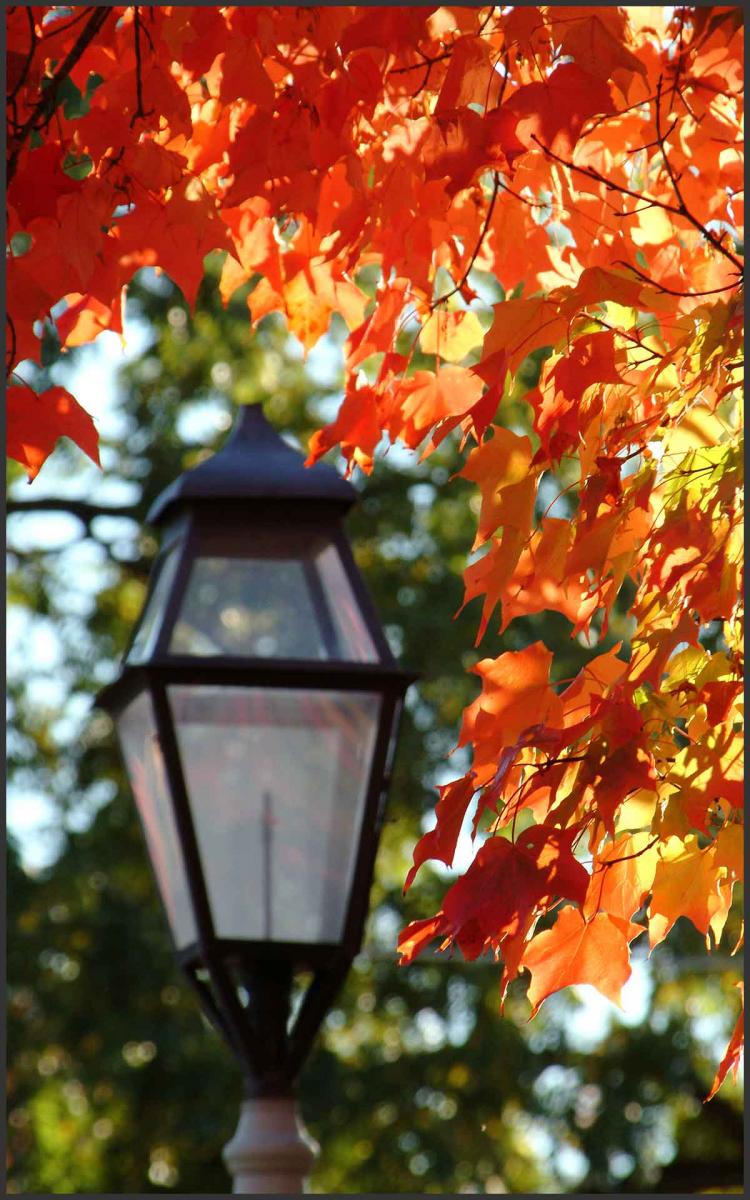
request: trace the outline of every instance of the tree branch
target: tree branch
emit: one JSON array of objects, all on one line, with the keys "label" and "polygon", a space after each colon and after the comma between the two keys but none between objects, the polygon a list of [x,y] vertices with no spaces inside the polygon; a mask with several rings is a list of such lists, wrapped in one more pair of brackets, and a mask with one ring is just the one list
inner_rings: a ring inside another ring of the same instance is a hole
[{"label": "tree branch", "polygon": [[556,154],[535,135],[531,133],[531,138],[540,148],[546,156],[574,171],[603,185],[607,190],[631,197],[640,202],[647,202],[673,215],[682,217],[695,227],[706,239],[712,247],[729,260],[737,269],[740,276],[744,273],[744,263],[724,246],[687,208],[682,201],[676,205],[637,192],[607,178],[595,169],[577,165],[572,161]]},{"label": "tree branch", "polygon": [[30,35],[30,43],[26,60],[13,89],[8,98],[8,103],[12,103],[15,99],[20,89],[25,82],[34,56],[38,39],[36,35],[34,16],[31,8],[27,8],[26,12]]},{"label": "tree branch", "polygon": [[11,182],[14,176],[21,151],[27,138],[32,131],[49,120],[54,109],[58,90],[109,17],[113,10],[107,7],[97,7],[93,11],[86,25],[56,73],[52,76],[41,98],[34,107],[30,116],[13,139],[7,165],[7,183]]},{"label": "tree branch", "polygon": [[132,505],[99,505],[75,499],[59,498],[39,498],[41,499],[20,500],[9,499],[6,505],[7,514],[42,512],[63,512],[78,518],[90,533],[91,523],[97,518],[109,516],[127,518],[140,522],[144,519],[139,507]]},{"label": "tree branch", "polygon": [[698,228],[714,248],[728,257],[742,273],[743,264],[726,250],[718,237],[695,218],[689,211],[683,197],[677,177],[667,154],[665,142],[667,137],[675,127],[676,119],[671,128],[666,134],[662,133],[660,108],[661,102],[662,76],[660,76],[657,85],[656,94],[655,115],[656,139],[660,148],[665,168],[673,187],[682,215]]}]

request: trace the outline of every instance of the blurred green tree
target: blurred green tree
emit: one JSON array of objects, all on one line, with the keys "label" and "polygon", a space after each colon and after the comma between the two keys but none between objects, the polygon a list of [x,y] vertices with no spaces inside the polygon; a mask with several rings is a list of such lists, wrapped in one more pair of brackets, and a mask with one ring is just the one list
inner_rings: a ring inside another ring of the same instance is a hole
[{"label": "blurred green tree", "polygon": [[[167,277],[144,271],[130,290],[129,320],[148,337],[148,349],[120,372],[118,401],[103,440],[105,477],[98,481],[73,447],[54,469],[65,474],[55,526],[11,481],[9,590],[16,662],[11,671],[10,781],[17,795],[46,796],[53,806],[54,862],[33,876],[23,869],[16,845],[10,840],[9,1019],[9,1192],[224,1192],[228,1180],[219,1155],[236,1122],[241,1089],[234,1066],[178,977],[136,816],[106,717],[89,713],[90,695],[111,676],[142,601],[155,541],[143,523],[150,502],[175,475],[213,449],[230,424],[232,405],[264,398],[270,420],[302,444],[336,405],[338,370],[334,346],[344,329],[333,324],[330,349],[303,362],[281,321],[270,316],[251,332],[240,293],[223,309],[212,264],[193,316]],[[460,773],[459,755],[447,762],[462,709],[477,689],[465,671],[481,652],[466,653],[478,617],[473,604],[450,623],[462,600],[461,572],[473,532],[467,482],[449,479],[460,463],[451,438],[424,464],[391,449],[368,482],[348,529],[390,638],[402,661],[423,674],[407,705],[373,893],[367,941],[300,1082],[302,1115],[324,1149],[311,1181],[315,1192],[669,1191],[741,1188],[741,1124],[738,1089],[728,1086],[707,1108],[702,1106],[731,1017],[732,970],[698,956],[691,926],[656,956],[649,971],[647,1014],[636,1029],[611,1020],[582,1037],[576,996],[553,996],[529,1027],[522,985],[513,988],[503,1020],[498,1013],[498,974],[494,964],[427,959],[402,971],[395,966],[394,937],[405,921],[437,906],[445,877],[425,866],[413,895],[401,896],[411,848],[435,801],[434,784]],[[502,639],[488,631],[481,657],[541,638],[556,652],[556,677],[567,678],[591,655],[628,636],[625,594],[605,640],[592,647],[572,644],[548,616],[514,621]],[[55,381],[93,361],[90,349],[61,356],[48,335],[43,372]],[[523,427],[522,388],[504,404],[504,419]],[[539,358],[526,364],[524,387],[535,383]]]}]

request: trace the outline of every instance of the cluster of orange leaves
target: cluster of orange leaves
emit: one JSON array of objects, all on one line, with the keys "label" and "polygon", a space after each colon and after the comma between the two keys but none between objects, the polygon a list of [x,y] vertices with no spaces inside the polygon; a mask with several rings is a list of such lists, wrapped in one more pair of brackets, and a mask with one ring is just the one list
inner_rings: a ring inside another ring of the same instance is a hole
[{"label": "cluster of orange leaves", "polygon": [[[466,601],[483,598],[478,642],[489,624],[552,609],[570,619],[572,637],[602,635],[623,582],[633,581],[629,647],[603,652],[566,685],[550,682],[551,654],[541,643],[476,664],[482,692],[465,713],[459,741],[474,754],[467,774],[440,789],[436,826],[420,838],[407,884],[427,858],[451,864],[466,813],[477,798],[475,828],[492,823],[469,869],[447,890],[441,912],[404,930],[399,951],[407,962],[437,938],[471,958],[490,950],[503,962],[502,991],[526,969],[532,1010],[563,985],[589,982],[617,1003],[630,971],[630,943],[646,929],[654,948],[682,915],[716,946],[742,872],[739,385],[741,380],[742,74],[739,8],[511,8],[216,8],[9,9],[8,369],[39,358],[42,323],[53,322],[63,348],[86,343],[104,329],[123,333],[123,292],[138,267],[162,268],[194,303],[208,251],[226,250],[220,289],[225,302],[248,280],[251,320],[279,311],[307,350],[322,338],[335,312],[347,323],[345,396],[336,421],[313,437],[311,461],[338,444],[349,463],[371,471],[377,447],[390,440],[427,454],[455,429],[469,447],[462,473],[480,492],[475,552],[465,574]],[[97,457],[94,424],[73,397],[58,387],[39,396],[18,384],[9,389],[9,450],[34,476],[62,433]],[[539,382],[528,395],[530,433],[505,427],[502,407],[528,354],[545,349]],[[572,473],[576,511],[564,519],[540,510],[540,484],[557,480],[563,468]],[[488,307],[474,290],[483,271],[500,283],[505,299]],[[709,654],[698,639],[702,625],[723,621],[722,648]],[[739,1065],[739,1025],[713,1086]],[[378,276],[374,301],[362,280],[365,267]]]}]

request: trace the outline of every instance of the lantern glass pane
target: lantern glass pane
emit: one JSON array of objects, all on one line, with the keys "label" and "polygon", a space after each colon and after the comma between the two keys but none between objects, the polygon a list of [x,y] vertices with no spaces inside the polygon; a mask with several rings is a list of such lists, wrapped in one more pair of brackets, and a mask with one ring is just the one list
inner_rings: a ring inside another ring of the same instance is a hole
[{"label": "lantern glass pane", "polygon": [[175,576],[178,558],[174,544],[155,568],[157,573],[134,639],[126,659],[131,662],[142,661],[152,655],[160,627],[162,616],[170,589]]},{"label": "lantern glass pane", "polygon": [[181,949],[195,941],[197,935],[177,829],[173,812],[164,761],[158,737],[151,698],[147,692],[141,692],[117,718],[117,728],[128,773],[145,833],[148,848],[159,888],[168,916],[177,948]]},{"label": "lantern glass pane", "polygon": [[251,532],[250,547],[244,553],[226,552],[227,538],[214,538],[205,549],[217,553],[200,551],[194,562],[171,638],[171,654],[311,660],[377,661],[377,653],[335,545],[320,535],[275,529]]},{"label": "lantern glass pane", "polygon": [[222,938],[314,944],[338,943],[342,938],[358,851],[381,702],[379,695],[338,691],[174,685],[168,687],[186,783],[217,936]]},{"label": "lantern glass pane", "polygon": [[317,553],[316,568],[319,573],[324,593],[328,599],[335,629],[338,647],[343,651],[341,657],[359,662],[377,662],[378,655],[358,604],[337,549],[332,542]]}]

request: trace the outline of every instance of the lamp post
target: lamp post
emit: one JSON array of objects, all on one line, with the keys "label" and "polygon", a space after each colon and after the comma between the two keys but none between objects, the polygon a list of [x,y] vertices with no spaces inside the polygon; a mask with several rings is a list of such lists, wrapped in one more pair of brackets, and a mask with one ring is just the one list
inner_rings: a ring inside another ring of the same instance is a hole
[{"label": "lamp post", "polygon": [[[305,468],[301,456],[281,439],[255,404],[244,408],[224,448],[179,478],[155,501],[148,518],[164,532],[143,612],[131,638],[119,678],[99,695],[115,723],[180,964],[209,1018],[234,1053],[243,1072],[246,1096],[236,1134],[223,1152],[238,1193],[300,1192],[313,1157],[312,1145],[297,1122],[293,1084],[361,942],[403,692],[414,677],[397,668],[340,522],[357,494],[328,464]],[[291,994],[301,972],[310,977],[290,1020]]]}]

